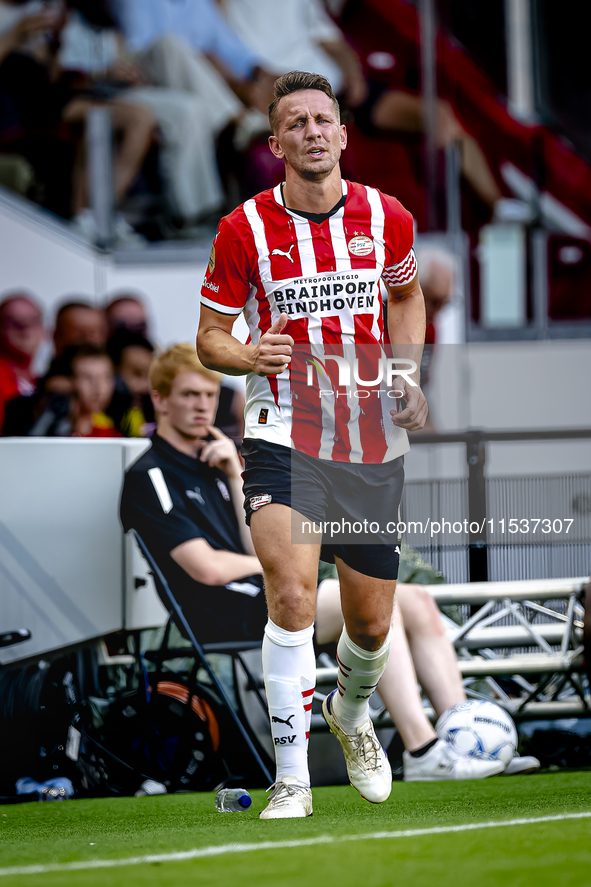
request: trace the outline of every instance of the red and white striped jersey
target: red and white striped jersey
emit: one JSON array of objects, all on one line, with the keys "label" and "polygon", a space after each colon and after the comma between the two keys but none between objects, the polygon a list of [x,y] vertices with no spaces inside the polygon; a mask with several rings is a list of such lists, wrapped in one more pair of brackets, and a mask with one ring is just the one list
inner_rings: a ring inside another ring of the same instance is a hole
[{"label": "red and white striped jersey", "polygon": [[[383,354],[382,279],[393,286],[410,282],[417,273],[413,244],[413,218],[396,199],[370,187],[342,180],[345,204],[327,219],[318,224],[285,208],[280,186],[256,195],[220,221],[201,293],[202,305],[226,315],[245,315],[252,342],[256,343],[284,311],[290,319],[283,333],[293,336],[295,347],[290,368],[280,375],[264,377],[249,374],[246,389],[245,438],[260,438],[295,449],[320,459],[360,463],[381,463],[397,458],[409,449],[406,431],[392,424],[389,410],[396,403],[376,396],[362,399],[355,379],[347,390],[339,389],[338,360],[326,359],[355,353],[366,355]],[[322,381],[322,371],[331,378],[331,387]],[[373,379],[371,369],[360,378]],[[321,373],[314,378],[311,364]]]}]

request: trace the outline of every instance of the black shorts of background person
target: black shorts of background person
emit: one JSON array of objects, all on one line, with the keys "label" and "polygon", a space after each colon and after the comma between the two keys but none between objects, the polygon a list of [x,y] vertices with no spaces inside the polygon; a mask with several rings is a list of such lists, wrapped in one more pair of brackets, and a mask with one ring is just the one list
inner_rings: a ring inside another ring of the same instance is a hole
[{"label": "black shorts of background person", "polygon": [[[247,524],[255,510],[271,502],[288,506],[292,509],[292,534],[295,541],[319,542],[320,535],[306,527],[302,533],[300,514],[324,531],[320,559],[327,563],[334,563],[335,556],[341,558],[348,566],[364,575],[392,581],[398,577],[400,542],[397,530],[398,516],[404,481],[404,457],[380,464],[356,464],[316,459],[284,446],[257,439],[244,439],[241,450],[246,465],[243,475]],[[377,526],[380,531],[372,532],[369,526]]]}]

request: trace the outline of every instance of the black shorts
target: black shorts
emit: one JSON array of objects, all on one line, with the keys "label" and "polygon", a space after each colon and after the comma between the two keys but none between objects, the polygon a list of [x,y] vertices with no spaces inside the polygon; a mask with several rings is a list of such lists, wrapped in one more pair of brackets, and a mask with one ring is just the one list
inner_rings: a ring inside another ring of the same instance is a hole
[{"label": "black shorts", "polygon": [[[204,586],[195,582],[176,587],[174,596],[181,608],[198,641],[202,643],[249,641],[261,641],[268,616],[262,577],[257,575],[239,580],[226,586]],[[170,602],[163,596],[161,600],[176,620],[176,611],[171,610]],[[253,587],[261,589],[258,594],[254,593]],[[179,625],[182,635],[185,630]]]},{"label": "black shorts", "polygon": [[253,512],[272,502],[293,508],[295,521],[300,514],[317,529],[318,535],[307,536],[305,541],[322,541],[320,560],[333,564],[336,555],[350,567],[363,575],[388,580],[397,579],[400,549],[397,528],[404,478],[403,457],[381,464],[357,464],[319,460],[283,446],[256,439],[244,439],[241,452],[246,463],[243,475],[246,518],[249,525]]}]

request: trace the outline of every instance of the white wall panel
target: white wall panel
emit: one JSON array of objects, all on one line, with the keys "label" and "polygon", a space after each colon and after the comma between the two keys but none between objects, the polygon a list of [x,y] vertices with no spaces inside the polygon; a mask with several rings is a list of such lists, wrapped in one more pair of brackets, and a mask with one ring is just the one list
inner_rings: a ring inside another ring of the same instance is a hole
[{"label": "white wall panel", "polygon": [[151,580],[135,591],[134,576],[146,578],[147,572],[139,555],[129,556],[118,516],[119,499],[124,468],[145,450],[147,441],[7,438],[0,440],[0,630],[30,629],[32,640],[0,651],[0,663],[40,654],[123,628],[126,623],[131,628],[162,624],[165,614],[155,595]]}]

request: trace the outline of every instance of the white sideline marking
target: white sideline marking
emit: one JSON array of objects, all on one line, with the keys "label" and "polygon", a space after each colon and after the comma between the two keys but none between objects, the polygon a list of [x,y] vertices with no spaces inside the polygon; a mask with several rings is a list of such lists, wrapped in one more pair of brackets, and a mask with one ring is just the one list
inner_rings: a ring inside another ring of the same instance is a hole
[{"label": "white sideline marking", "polygon": [[586,812],[568,813],[558,815],[464,824],[459,825],[337,836],[328,835],[311,838],[282,841],[271,841],[251,843],[237,843],[197,848],[191,850],[118,859],[98,859],[59,864],[19,866],[0,869],[0,876],[39,874],[168,862],[183,861],[227,854],[245,853],[254,851],[284,849],[325,844],[345,843],[354,841],[391,839],[454,833],[486,829],[591,818],[591,811]]}]

